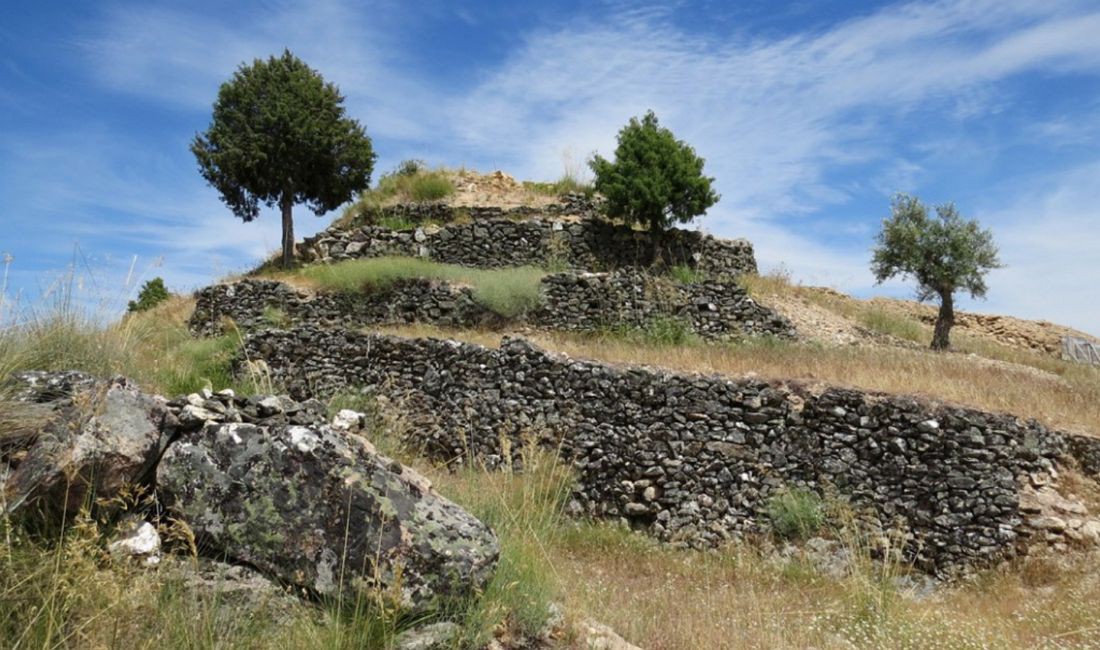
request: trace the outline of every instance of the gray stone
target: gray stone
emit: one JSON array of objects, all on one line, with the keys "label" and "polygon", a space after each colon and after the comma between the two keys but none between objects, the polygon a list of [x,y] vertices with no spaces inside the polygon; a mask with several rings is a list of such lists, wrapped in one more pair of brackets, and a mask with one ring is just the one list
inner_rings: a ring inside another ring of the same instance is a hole
[{"label": "gray stone", "polygon": [[163,400],[142,393],[130,382],[122,378],[106,381],[71,381],[73,374],[61,373],[59,381],[71,387],[73,392],[65,398],[58,393],[35,393],[39,399],[51,394],[51,413],[18,466],[4,483],[4,498],[9,514],[31,509],[40,510],[43,516],[73,515],[93,499],[106,501],[120,495],[122,490],[147,478],[169,438],[172,431],[162,432],[168,410]]},{"label": "gray stone", "polygon": [[268,574],[326,596],[361,589],[397,590],[404,606],[414,610],[430,606],[439,599],[461,597],[484,586],[499,555],[496,539],[489,529],[453,503],[438,495],[423,477],[378,454],[365,439],[327,427],[278,426],[267,427],[245,424],[212,424],[175,442],[164,455],[157,472],[158,494],[164,506],[190,526],[206,551],[254,566]]}]

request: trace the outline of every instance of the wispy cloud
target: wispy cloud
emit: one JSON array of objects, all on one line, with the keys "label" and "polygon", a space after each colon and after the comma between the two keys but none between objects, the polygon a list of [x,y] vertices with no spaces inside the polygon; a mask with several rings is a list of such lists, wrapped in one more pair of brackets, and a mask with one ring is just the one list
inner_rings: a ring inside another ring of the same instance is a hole
[{"label": "wispy cloud", "polygon": [[[652,108],[681,137],[696,145],[724,198],[701,225],[720,235],[750,237],[765,269],[783,262],[798,278],[863,292],[871,285],[866,253],[890,191],[948,185],[935,171],[943,166],[986,161],[1021,138],[1069,145],[1082,130],[1080,114],[1068,110],[1036,124],[981,139],[965,128],[1010,110],[1017,99],[1010,83],[1023,75],[1098,75],[1100,68],[1100,7],[1085,1],[970,0],[897,4],[842,22],[766,39],[741,31],[720,38],[675,28],[666,10],[605,3],[613,17],[573,19],[509,36],[519,43],[500,58],[484,63],[473,85],[445,84],[420,72],[410,58],[422,45],[408,41],[408,24],[394,3],[366,11],[346,0],[282,1],[245,21],[163,6],[114,6],[82,42],[91,74],[109,90],[203,118],[220,84],[240,62],[291,48],[346,91],[350,108],[386,146],[384,158],[414,154],[431,160],[506,168],[519,176],[553,178],[562,172],[564,152],[579,160],[596,151],[610,155],[616,132],[628,117]],[[196,277],[208,256],[251,258],[277,244],[276,220],[237,224],[195,176],[191,162],[172,157],[155,175],[125,174],[126,152],[106,145],[107,152],[80,163],[92,178],[47,186],[27,176],[43,202],[87,202],[124,214],[148,213],[115,239],[167,250],[173,273]],[[1012,191],[978,213],[1000,232],[1006,260],[1021,272],[999,271],[989,308],[1038,314],[1026,273],[1041,270],[1051,282],[1086,288],[1078,265],[1063,262],[1096,242],[1084,236],[1070,247],[1031,231],[1018,206],[1042,211],[1045,227],[1061,231],[1083,228],[1089,198],[1070,191],[1095,168],[1085,165],[1051,185]],[[24,161],[25,169],[45,168],[67,154],[82,160],[92,146],[63,142]],[[1083,327],[1096,315],[1079,305],[1048,312]],[[1033,261],[1046,254],[1062,256],[1063,263],[1038,270]],[[193,248],[202,262],[172,262]]]}]

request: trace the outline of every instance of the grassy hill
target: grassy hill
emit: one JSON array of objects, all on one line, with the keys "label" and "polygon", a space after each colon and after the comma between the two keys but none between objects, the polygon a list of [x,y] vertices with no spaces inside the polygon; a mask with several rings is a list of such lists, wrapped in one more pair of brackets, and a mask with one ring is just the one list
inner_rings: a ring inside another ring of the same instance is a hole
[{"label": "grassy hill", "polygon": [[[1100,641],[1100,577],[1096,550],[1030,555],[933,591],[901,561],[882,558],[841,503],[776,502],[773,517],[799,522],[792,537],[743,538],[715,551],[701,552],[662,545],[615,522],[579,521],[566,516],[571,470],[550,454],[530,449],[523,473],[434,464],[401,445],[402,420],[379,416],[370,437],[382,449],[427,475],[439,490],[497,529],[504,549],[499,570],[487,591],[454,616],[462,628],[460,647],[532,647],[556,602],[565,620],[539,642],[554,647],[587,647],[582,630],[588,618],[607,623],[629,641],[645,648],[855,648],[1087,647]],[[908,394],[1037,419],[1053,427],[1100,436],[1100,370],[1059,360],[1049,349],[1050,337],[1064,330],[1050,324],[960,316],[953,353],[933,353],[923,348],[931,333],[923,307],[896,301],[860,301],[829,290],[801,287],[780,276],[743,279],[754,298],[790,317],[803,335],[801,342],[764,339],[712,344],[644,328],[586,333],[524,331],[536,345],[577,357],[705,373],[744,375]],[[112,557],[101,550],[109,529],[88,517],[52,536],[32,535],[0,519],[0,646],[16,648],[198,647],[213,648],[384,647],[413,622],[373,603],[248,603],[210,595],[186,581],[187,541],[176,539],[184,560],[151,570]],[[0,334],[0,379],[22,369],[80,369],[102,375],[124,374],[164,396],[230,387],[244,393],[280,392],[267,376],[233,377],[229,367],[243,335],[231,328],[219,338],[195,339],[186,328],[195,300],[179,295],[152,309],[104,326],[69,300]],[[487,302],[507,310],[530,298],[540,270],[480,271],[391,258],[340,269],[303,269],[291,275],[304,286],[352,290],[398,277],[443,277],[471,284]],[[410,324],[379,329],[404,336],[446,337],[496,346],[504,332],[494,329],[456,331]],[[22,410],[0,402],[0,445],[27,430]],[[1100,507],[1096,485],[1071,473],[1062,478],[1091,509]],[[374,404],[352,393],[333,397],[328,407],[374,410]],[[798,541],[815,534],[832,540],[824,557]],[[845,557],[846,572],[830,571],[828,558]]]}]

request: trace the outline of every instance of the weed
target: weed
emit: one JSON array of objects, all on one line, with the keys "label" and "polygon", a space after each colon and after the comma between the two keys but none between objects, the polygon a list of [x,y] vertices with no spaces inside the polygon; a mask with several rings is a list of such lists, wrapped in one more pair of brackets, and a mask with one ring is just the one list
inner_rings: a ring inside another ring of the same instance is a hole
[{"label": "weed", "polygon": [[262,319],[265,324],[274,328],[286,328],[291,322],[289,316],[280,308],[269,305],[266,305],[262,313]]},{"label": "weed", "polygon": [[698,270],[686,265],[676,265],[668,269],[669,276],[675,281],[682,284],[692,284],[700,282],[705,279],[705,274]]},{"label": "weed", "polygon": [[775,534],[783,539],[806,539],[818,533],[825,523],[825,511],[821,497],[812,491],[798,488],[781,490],[770,498],[766,504],[765,513]]}]

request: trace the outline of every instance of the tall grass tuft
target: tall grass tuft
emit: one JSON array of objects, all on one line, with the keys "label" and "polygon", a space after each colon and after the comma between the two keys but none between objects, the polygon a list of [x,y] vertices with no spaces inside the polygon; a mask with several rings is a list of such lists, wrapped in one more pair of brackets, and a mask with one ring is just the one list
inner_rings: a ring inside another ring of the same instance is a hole
[{"label": "tall grass tuft", "polygon": [[550,548],[565,526],[564,508],[571,491],[573,477],[570,468],[562,463],[556,454],[528,446],[522,452],[523,472],[492,471],[470,465],[451,473],[434,473],[433,478],[438,490],[464,507],[499,534],[501,554],[497,569],[482,595],[468,603],[460,615],[464,623],[463,647],[482,647],[491,640],[494,629],[510,629],[525,635],[536,634],[548,620],[552,600],[557,596],[557,580]]},{"label": "tall grass tuft", "polygon": [[293,272],[289,278],[304,280],[317,288],[345,292],[356,292],[383,289],[402,279],[423,278],[437,279],[471,286],[475,300],[502,317],[515,318],[537,307],[539,300],[539,285],[546,272],[533,266],[503,269],[478,269],[439,263],[417,258],[399,257],[348,260],[336,264],[306,267]]}]

